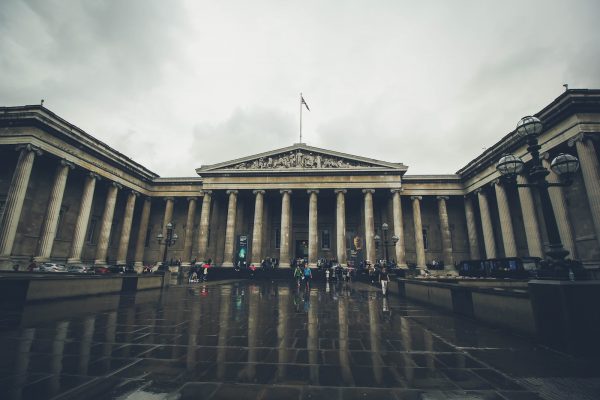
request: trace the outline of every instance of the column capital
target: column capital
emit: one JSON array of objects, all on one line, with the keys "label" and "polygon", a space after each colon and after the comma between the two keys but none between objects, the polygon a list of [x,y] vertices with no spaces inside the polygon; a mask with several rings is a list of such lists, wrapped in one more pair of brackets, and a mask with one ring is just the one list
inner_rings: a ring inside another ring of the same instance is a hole
[{"label": "column capital", "polygon": [[142,196],[141,195],[138,191],[131,189],[130,191],[130,195],[132,195],[136,197]]},{"label": "column capital", "polygon": [[449,196],[445,195],[439,195],[441,196],[436,196],[436,199],[441,200],[447,200],[445,201],[449,200]]},{"label": "column capital", "polygon": [[61,159],[60,164],[60,165],[65,166],[72,170],[75,168],[75,164],[65,159]]},{"label": "column capital", "polygon": [[15,149],[17,151],[25,150],[31,152],[35,152],[38,156],[43,154],[43,151],[38,147],[31,144],[22,144],[16,146]]},{"label": "column capital", "polygon": [[190,196],[185,199],[188,201],[188,202],[193,200],[196,201],[197,199],[197,197],[195,196]]},{"label": "column capital", "polygon": [[490,186],[494,187],[495,186],[503,186],[504,183],[503,183],[501,179],[495,179],[490,182]]},{"label": "column capital", "polygon": [[175,199],[175,198],[171,196],[166,196],[168,197],[163,197],[163,201],[167,202],[168,201],[174,201]]},{"label": "column capital", "polygon": [[401,193],[405,190],[402,188],[394,188],[389,191],[393,194],[397,193]]},{"label": "column capital", "polygon": [[484,188],[482,187],[480,187],[476,189],[472,192],[475,193],[477,195],[482,194],[480,195],[485,195]]},{"label": "column capital", "polygon": [[212,190],[203,190],[199,193],[202,193],[200,194],[204,196],[208,195],[212,195]]},{"label": "column capital", "polygon": [[362,193],[365,194],[369,193],[374,194],[375,192],[375,190],[373,189],[362,189]]},{"label": "column capital", "polygon": [[258,194],[264,195],[265,194],[265,190],[259,189],[255,190],[253,190],[253,194],[257,195]]},{"label": "column capital", "polygon": [[313,193],[318,194],[319,194],[319,190],[317,189],[308,189],[307,192],[309,194]]},{"label": "column capital", "polygon": [[149,202],[151,202],[152,198],[149,196],[144,196],[144,201]]},{"label": "column capital", "polygon": [[292,190],[290,189],[283,189],[279,191],[282,195],[286,193],[290,195],[292,194]]},{"label": "column capital", "polygon": [[335,194],[340,193],[346,194],[347,192],[347,190],[345,189],[334,189],[334,192]]},{"label": "column capital", "polygon": [[98,180],[102,180],[101,176],[93,172],[89,172],[88,176],[92,179]]},{"label": "column capital", "polygon": [[586,132],[581,132],[576,135],[568,140],[568,146],[570,147],[574,147],[577,142],[581,142],[584,143],[587,141],[593,141],[591,140],[597,141],[598,139],[598,135]]},{"label": "column capital", "polygon": [[122,189],[123,187],[124,186],[119,183],[115,182],[111,182],[112,183],[110,184],[118,189]]},{"label": "column capital", "polygon": [[414,195],[415,196],[410,196],[411,200],[420,200],[418,201],[422,200],[422,196]]},{"label": "column capital", "polygon": [[238,190],[226,190],[226,193],[229,195],[233,194],[237,195],[238,194]]}]

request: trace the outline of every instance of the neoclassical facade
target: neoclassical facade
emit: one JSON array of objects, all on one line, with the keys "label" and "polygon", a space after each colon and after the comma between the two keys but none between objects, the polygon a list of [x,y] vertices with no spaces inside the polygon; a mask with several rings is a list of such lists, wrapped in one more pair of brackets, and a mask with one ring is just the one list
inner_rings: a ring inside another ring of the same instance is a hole
[{"label": "neoclassical facade", "polygon": [[[291,258],[307,257],[312,265],[320,258],[337,259],[342,263],[383,258],[395,259],[402,267],[411,264],[423,266],[437,259],[449,267],[459,260],[516,256],[544,256],[547,240],[538,198],[532,188],[502,184],[494,165],[508,151],[528,160],[525,147],[513,131],[453,175],[410,175],[407,166],[300,144],[196,169],[196,176],[162,178],[41,106],[0,107],[0,267],[8,270],[16,264],[27,265],[31,257],[39,261],[96,264],[152,264],[162,260],[166,248],[155,239],[158,233],[166,234],[166,224],[172,222],[179,241],[167,249],[167,259],[179,259],[187,266],[194,260],[210,259],[217,265],[230,268],[241,255],[256,263],[267,257],[278,258],[282,267],[288,267]],[[600,90],[568,90],[535,115],[544,122],[545,129],[539,139],[546,164],[559,153],[571,153],[579,158],[582,167],[571,186],[549,190],[562,242],[573,258],[579,259],[588,267],[600,267]],[[557,181],[558,177],[551,173],[547,179]]]}]

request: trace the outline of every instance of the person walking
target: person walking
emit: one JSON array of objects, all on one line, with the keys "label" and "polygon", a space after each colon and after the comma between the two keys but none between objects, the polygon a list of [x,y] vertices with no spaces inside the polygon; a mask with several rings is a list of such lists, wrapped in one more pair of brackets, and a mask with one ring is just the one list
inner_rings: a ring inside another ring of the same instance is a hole
[{"label": "person walking", "polygon": [[294,279],[296,280],[298,288],[300,285],[300,283],[302,279],[303,273],[298,264],[297,263],[294,272]]},{"label": "person walking", "polygon": [[304,278],[307,289],[310,285],[310,281],[312,278],[312,272],[309,266],[307,265],[305,265],[303,278]]},{"label": "person walking", "polygon": [[387,287],[390,280],[389,275],[387,271],[387,268],[384,267],[379,274],[379,280],[382,288],[382,292],[384,296],[387,296]]}]

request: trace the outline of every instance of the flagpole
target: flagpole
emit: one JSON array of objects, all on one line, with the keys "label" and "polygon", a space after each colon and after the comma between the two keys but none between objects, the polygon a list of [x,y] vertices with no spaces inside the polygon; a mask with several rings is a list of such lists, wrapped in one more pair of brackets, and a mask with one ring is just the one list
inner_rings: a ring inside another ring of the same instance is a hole
[{"label": "flagpole", "polygon": [[300,132],[300,138],[299,142],[301,145],[302,141],[302,93],[300,93],[300,126],[299,124]]}]

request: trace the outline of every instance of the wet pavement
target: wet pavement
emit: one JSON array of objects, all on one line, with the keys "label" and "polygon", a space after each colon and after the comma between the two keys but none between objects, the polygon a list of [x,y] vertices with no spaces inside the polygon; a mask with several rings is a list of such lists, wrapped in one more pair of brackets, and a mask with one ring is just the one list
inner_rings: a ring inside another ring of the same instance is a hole
[{"label": "wet pavement", "polygon": [[575,359],[535,345],[529,340],[430,308],[390,296],[385,299],[377,288],[361,283],[314,284],[309,290],[284,281],[228,281],[172,287],[165,290],[33,304],[20,309],[4,306],[0,316],[0,399],[44,399],[48,398],[81,399],[328,399],[596,399],[600,398],[600,371],[595,360]]}]

